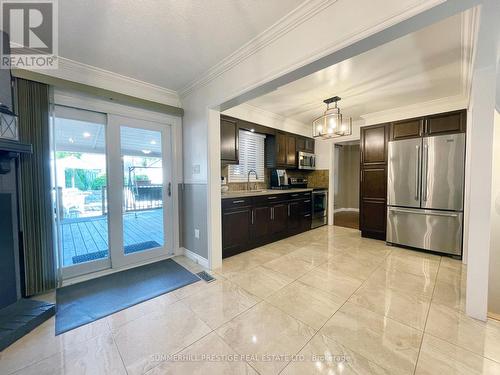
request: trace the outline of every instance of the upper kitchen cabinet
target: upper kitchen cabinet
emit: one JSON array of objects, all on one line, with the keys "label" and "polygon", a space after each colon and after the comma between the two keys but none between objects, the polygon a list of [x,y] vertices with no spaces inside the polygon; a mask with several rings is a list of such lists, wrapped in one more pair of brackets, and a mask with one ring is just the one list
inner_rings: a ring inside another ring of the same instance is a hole
[{"label": "upper kitchen cabinet", "polygon": [[376,125],[362,128],[361,135],[361,164],[366,166],[372,164],[385,164],[386,162],[387,149],[388,133],[386,123],[381,125]]},{"label": "upper kitchen cabinet", "polygon": [[455,133],[462,133],[466,131],[466,113],[465,109],[460,111],[457,111],[434,115],[426,117],[425,126],[425,135],[437,135]]},{"label": "upper kitchen cabinet", "polygon": [[424,136],[430,136],[457,133],[461,133],[466,131],[466,110],[459,110],[461,111],[456,111],[432,115],[411,119],[407,119],[390,123],[390,141],[412,138],[418,138]]},{"label": "upper kitchen cabinet", "polygon": [[296,137],[295,135],[287,134],[286,137],[286,143],[287,141],[286,150],[286,165],[288,166],[295,167],[297,162],[297,152],[296,141]]},{"label": "upper kitchen cabinet", "polygon": [[390,140],[396,140],[412,138],[421,137],[423,133],[424,127],[424,118],[415,118],[417,119],[412,119],[394,122],[390,124]]},{"label": "upper kitchen cabinet", "polygon": [[238,135],[239,133],[239,129],[237,120],[221,116],[220,122],[221,142],[221,160],[222,164],[239,164],[239,139]]},{"label": "upper kitchen cabinet", "polygon": [[305,137],[297,136],[296,139],[296,150],[298,151],[310,153],[314,153],[314,139]]},{"label": "upper kitchen cabinet", "polygon": [[292,134],[279,131],[273,136],[266,137],[266,166],[270,168],[297,168],[297,135]]}]

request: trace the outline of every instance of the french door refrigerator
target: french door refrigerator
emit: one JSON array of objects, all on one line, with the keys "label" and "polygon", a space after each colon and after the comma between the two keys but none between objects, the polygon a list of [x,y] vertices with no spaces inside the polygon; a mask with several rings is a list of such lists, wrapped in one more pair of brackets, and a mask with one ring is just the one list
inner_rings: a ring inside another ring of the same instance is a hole
[{"label": "french door refrigerator", "polygon": [[394,141],[389,142],[388,151],[388,183],[387,242],[411,247],[460,256],[462,251],[463,203],[465,159],[465,133]]}]

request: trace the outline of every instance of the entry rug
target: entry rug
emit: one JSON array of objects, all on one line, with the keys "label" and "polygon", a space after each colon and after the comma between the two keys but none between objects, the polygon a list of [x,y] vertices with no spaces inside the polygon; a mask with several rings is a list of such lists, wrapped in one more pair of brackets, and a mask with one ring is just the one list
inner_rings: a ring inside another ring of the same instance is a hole
[{"label": "entry rug", "polygon": [[56,335],[60,334],[102,318],[129,307],[193,283],[201,279],[171,259],[161,261],[119,272],[94,279],[60,288],[56,292]]}]

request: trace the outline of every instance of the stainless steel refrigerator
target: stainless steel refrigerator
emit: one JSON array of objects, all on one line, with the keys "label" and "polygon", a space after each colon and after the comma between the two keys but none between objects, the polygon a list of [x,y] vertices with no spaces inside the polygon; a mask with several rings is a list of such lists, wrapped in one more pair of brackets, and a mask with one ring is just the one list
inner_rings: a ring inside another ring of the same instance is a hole
[{"label": "stainless steel refrigerator", "polygon": [[387,242],[402,245],[460,256],[462,251],[463,205],[465,158],[465,133],[395,141],[389,142],[388,151],[388,185]]}]

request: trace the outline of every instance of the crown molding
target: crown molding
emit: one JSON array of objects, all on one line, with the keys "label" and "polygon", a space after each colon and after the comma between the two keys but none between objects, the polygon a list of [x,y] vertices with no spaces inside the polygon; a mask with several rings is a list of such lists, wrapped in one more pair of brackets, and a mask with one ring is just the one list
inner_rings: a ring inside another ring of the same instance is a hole
[{"label": "crown molding", "polygon": [[468,98],[461,94],[459,95],[441,98],[434,100],[391,109],[382,111],[365,114],[360,116],[366,122],[360,126],[365,126],[399,120],[423,116],[433,114],[468,108]]},{"label": "crown molding", "polygon": [[240,63],[246,59],[292,30],[326,8],[333,4],[338,0],[309,0],[300,5],[261,33],[215,65],[209,69],[200,77],[179,90],[179,94],[181,98],[188,96],[190,93],[214,80],[216,78]]},{"label": "crown molding", "polygon": [[176,107],[181,107],[181,103],[177,92],[166,88],[132,78],[73,60],[58,56],[58,68],[56,69],[13,69],[14,76],[16,70],[26,70],[53,77],[112,91],[130,96]]},{"label": "crown molding", "polygon": [[463,96],[469,99],[471,94],[473,72],[477,38],[478,33],[480,12],[477,6],[466,11],[461,14],[461,82],[462,86],[461,88]]},{"label": "crown molding", "polygon": [[[179,96],[183,99],[193,92],[209,83],[226,72],[239,64],[269,44],[273,42],[294,29],[315,15],[337,2],[337,0],[309,0],[285,16],[276,23],[248,42],[240,48],[204,73],[201,77],[179,90]],[[414,16],[420,13],[444,2],[448,0],[426,0],[422,1],[417,1],[405,9],[397,15],[389,17],[381,22],[375,27],[369,27],[355,32],[339,40],[334,41],[328,48],[323,48],[310,54],[298,63],[290,66],[284,71],[275,72],[266,79],[258,82],[254,82],[250,87],[257,87],[268,81],[278,77],[286,73],[297,69],[304,65],[317,60],[345,47],[365,38],[377,32]]]},{"label": "crown molding", "polygon": [[[263,125],[278,129],[289,131],[293,133],[297,133],[302,135],[309,136],[312,131],[310,126],[300,121],[277,114],[277,113],[265,110],[247,103],[244,103],[223,112],[222,113],[251,122],[259,123]],[[263,118],[269,121],[262,121]]]}]

